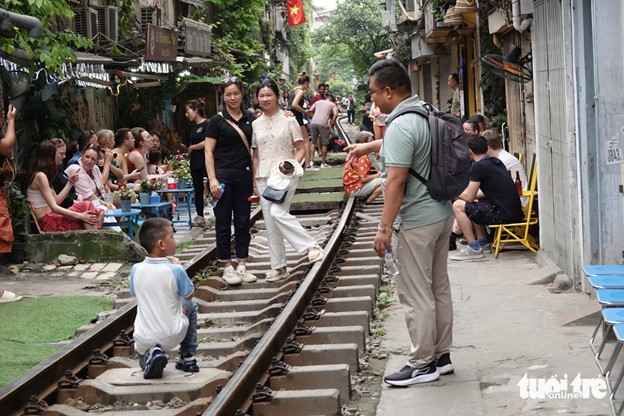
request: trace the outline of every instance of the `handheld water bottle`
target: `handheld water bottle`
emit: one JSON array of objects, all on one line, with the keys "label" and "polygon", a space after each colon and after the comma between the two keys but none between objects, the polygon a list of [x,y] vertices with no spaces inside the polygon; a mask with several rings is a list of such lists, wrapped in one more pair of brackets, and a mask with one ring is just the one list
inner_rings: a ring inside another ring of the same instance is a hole
[{"label": "handheld water bottle", "polygon": [[387,247],[386,246],[385,251],[384,260],[386,268],[386,271],[389,275],[394,276],[398,275],[400,271],[400,267],[398,262],[396,258],[394,256],[392,252],[391,253]]},{"label": "handheld water bottle", "polygon": [[219,200],[225,189],[225,185],[226,184],[222,183],[220,185],[221,190],[221,194],[219,196],[215,196],[211,194],[211,196],[207,203],[211,208],[215,208]]}]

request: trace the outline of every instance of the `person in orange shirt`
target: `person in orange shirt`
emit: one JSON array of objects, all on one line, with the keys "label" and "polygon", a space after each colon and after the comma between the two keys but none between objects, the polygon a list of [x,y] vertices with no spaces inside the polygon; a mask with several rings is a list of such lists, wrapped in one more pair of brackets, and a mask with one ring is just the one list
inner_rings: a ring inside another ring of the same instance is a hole
[{"label": "person in orange shirt", "polygon": [[[369,174],[373,165],[370,159],[367,155],[363,155],[353,162],[347,162],[343,172],[343,184],[345,188],[345,193],[350,197],[357,197],[366,198],[366,204],[372,203],[382,192],[380,174],[381,173]],[[365,131],[360,131],[355,138],[356,143],[366,143],[374,140],[372,133]]]}]

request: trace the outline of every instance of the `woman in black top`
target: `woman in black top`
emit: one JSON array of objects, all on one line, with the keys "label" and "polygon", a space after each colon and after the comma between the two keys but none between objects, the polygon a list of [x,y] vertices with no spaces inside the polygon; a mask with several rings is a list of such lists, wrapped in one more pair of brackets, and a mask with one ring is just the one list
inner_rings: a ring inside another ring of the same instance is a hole
[{"label": "woman in black top", "polygon": [[[223,80],[220,87],[223,98],[222,110],[212,117],[206,134],[205,151],[206,170],[210,179],[209,184],[212,195],[221,196],[214,208],[217,252],[219,261],[224,264],[223,281],[232,285],[257,281],[257,277],[246,271],[246,265],[250,240],[250,203],[248,199],[253,193],[250,150],[252,135],[252,122],[255,118],[253,113],[243,110],[241,106],[243,99],[243,86],[241,80],[235,77],[228,77]],[[230,233],[232,222],[234,216],[235,242],[237,269],[233,268],[231,255]],[[222,193],[221,182],[225,185]]]},{"label": "woman in black top", "polygon": [[204,177],[206,177],[206,170],[204,152],[204,145],[208,125],[208,121],[205,116],[204,104],[198,100],[191,100],[186,103],[186,110],[185,114],[188,119],[194,123],[191,127],[187,142],[189,156],[191,176],[192,176],[195,198],[196,217],[193,220],[193,225],[202,227],[205,223],[204,212]]},{"label": "woman in black top", "polygon": [[[304,121],[306,115],[306,111],[303,107],[305,100],[305,95],[310,83],[310,77],[304,72],[299,74],[298,85],[289,95],[289,109],[296,118],[301,130],[305,145],[307,149],[309,146],[309,136]],[[306,151],[305,158],[304,168],[312,167],[314,158],[313,152]]]}]

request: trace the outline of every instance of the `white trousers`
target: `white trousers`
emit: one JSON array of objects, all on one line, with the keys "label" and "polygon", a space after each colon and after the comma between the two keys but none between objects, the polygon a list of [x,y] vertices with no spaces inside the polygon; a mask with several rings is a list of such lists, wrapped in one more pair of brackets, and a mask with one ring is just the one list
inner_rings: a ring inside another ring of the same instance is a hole
[{"label": "white trousers", "polygon": [[267,231],[268,237],[270,261],[272,269],[276,270],[287,266],[286,253],[284,244],[284,240],[288,241],[293,248],[301,255],[316,244],[315,238],[309,235],[294,216],[290,214],[290,206],[298,184],[299,178],[292,179],[287,189],[288,191],[285,200],[282,204],[277,204],[267,200],[261,196],[267,185],[267,178],[259,178],[255,181],[260,197],[260,202]]}]

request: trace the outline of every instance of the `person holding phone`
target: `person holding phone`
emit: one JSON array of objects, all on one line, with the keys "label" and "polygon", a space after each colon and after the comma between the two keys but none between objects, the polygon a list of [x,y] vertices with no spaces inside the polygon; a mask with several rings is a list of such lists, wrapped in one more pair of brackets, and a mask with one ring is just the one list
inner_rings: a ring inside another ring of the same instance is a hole
[{"label": "person holding phone", "polygon": [[[279,88],[273,80],[265,80],[256,89],[256,98],[264,114],[253,122],[253,136],[252,140],[254,177],[255,183],[253,189],[254,195],[262,195],[267,186],[272,171],[276,165],[282,174],[291,176],[286,188],[287,192],[285,199],[280,205],[261,197],[260,201],[268,236],[270,260],[272,270],[266,274],[265,280],[269,283],[288,278],[286,255],[284,240],[288,241],[298,253],[302,254],[307,251],[309,263],[320,261],[324,256],[323,250],[305,230],[294,216],[289,213],[290,207],[298,182],[298,175],[294,174],[296,169],[300,169],[306,151],[304,141],[296,117],[286,117],[278,106]],[[287,161],[294,160],[297,166]]]},{"label": "person holding phone", "polygon": [[[58,195],[52,188],[50,183],[57,173],[56,156],[56,145],[48,140],[41,142],[37,150],[32,169],[28,179],[27,198],[30,203],[41,228],[44,232],[78,230],[84,229],[89,230],[96,230],[101,228],[104,220],[104,213],[95,207],[91,201],[77,201],[67,209],[59,205],[67,195],[73,184],[77,182],[80,168],[70,175],[67,183],[62,191]],[[93,152],[83,152],[81,159],[88,154]]]}]

